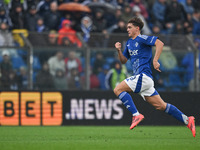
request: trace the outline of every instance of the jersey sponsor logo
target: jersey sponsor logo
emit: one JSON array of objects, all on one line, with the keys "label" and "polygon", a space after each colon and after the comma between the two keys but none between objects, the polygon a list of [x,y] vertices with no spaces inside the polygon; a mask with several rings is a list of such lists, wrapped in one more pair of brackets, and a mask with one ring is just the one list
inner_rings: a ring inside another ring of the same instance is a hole
[{"label": "jersey sponsor logo", "polygon": [[138,55],[138,50],[133,50],[129,49],[129,52],[130,56],[134,55]]}]

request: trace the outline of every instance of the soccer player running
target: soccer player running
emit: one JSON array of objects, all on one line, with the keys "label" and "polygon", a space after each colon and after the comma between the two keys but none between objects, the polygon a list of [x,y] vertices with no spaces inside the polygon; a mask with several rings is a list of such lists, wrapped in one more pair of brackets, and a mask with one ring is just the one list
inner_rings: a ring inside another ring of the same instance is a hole
[{"label": "soccer player running", "polygon": [[157,71],[161,72],[159,68],[160,66],[158,60],[161,54],[163,47],[164,43],[157,38],[159,37],[153,36],[141,35],[140,32],[144,24],[140,18],[134,17],[128,21],[127,27],[127,31],[130,38],[127,42],[124,50],[122,54],[121,48],[122,48],[120,41],[115,43],[115,47],[118,53],[118,57],[122,64],[126,63],[129,58],[132,65],[133,72],[133,76],[127,78],[117,85],[114,90],[115,95],[119,97],[128,110],[132,113],[133,117],[132,118],[132,123],[129,129],[132,129],[140,123],[144,119],[143,115],[139,113],[132,99],[132,98],[128,92],[132,91],[141,95],[143,98],[145,100],[157,109],[165,112],[187,125],[187,127],[191,130],[194,137],[196,133],[195,126],[195,118],[192,116],[188,117],[173,105],[165,102],[163,100],[155,89],[152,75],[151,66],[152,50],[152,46],[156,45],[156,51],[155,55],[153,59],[153,66]]}]

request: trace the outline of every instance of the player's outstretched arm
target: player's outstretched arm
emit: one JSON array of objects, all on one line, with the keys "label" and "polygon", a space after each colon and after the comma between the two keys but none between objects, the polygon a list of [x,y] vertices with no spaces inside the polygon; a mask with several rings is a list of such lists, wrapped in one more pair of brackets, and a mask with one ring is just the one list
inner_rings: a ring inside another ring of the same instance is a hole
[{"label": "player's outstretched arm", "polygon": [[158,61],[163,49],[164,43],[158,39],[157,39],[155,43],[156,49],[155,55],[153,60],[153,64],[154,68],[155,69],[160,72],[161,72],[159,68],[160,66],[159,62]]},{"label": "player's outstretched arm", "polygon": [[120,42],[116,42],[115,45],[116,51],[117,49],[119,59],[122,64],[125,64],[126,63],[128,59],[122,54],[121,47],[121,43]]}]

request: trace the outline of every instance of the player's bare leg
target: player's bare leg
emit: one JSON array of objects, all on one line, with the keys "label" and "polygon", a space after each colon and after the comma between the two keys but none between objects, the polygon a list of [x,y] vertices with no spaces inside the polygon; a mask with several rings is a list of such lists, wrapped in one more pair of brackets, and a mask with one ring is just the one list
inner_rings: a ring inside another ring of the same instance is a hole
[{"label": "player's bare leg", "polygon": [[195,118],[192,116],[188,117],[184,114],[178,109],[174,106],[170,104],[164,102],[160,96],[159,95],[155,95],[153,96],[147,96],[145,97],[146,101],[156,108],[158,110],[164,111],[170,115],[171,115],[180,121],[186,124],[188,128],[192,131],[193,136],[195,137],[196,133],[195,126]]},{"label": "player's bare leg", "polygon": [[166,109],[167,103],[164,102],[160,96],[161,95],[155,95],[153,96],[145,96],[146,101],[156,108],[158,110],[164,111]]},{"label": "player's bare leg", "polygon": [[132,91],[128,85],[127,85],[125,81],[123,81],[117,85],[114,90],[115,95],[118,96],[119,96],[120,93],[124,91],[129,92],[131,92]]},{"label": "player's bare leg", "polygon": [[132,91],[128,85],[127,85],[125,81],[123,81],[119,84],[118,84],[114,90],[114,94],[115,92],[116,96],[118,96],[126,107],[132,114],[133,115],[132,119],[132,123],[130,127],[130,129],[132,129],[140,123],[144,118],[144,116],[137,111],[139,110],[137,110],[135,105],[131,97],[127,92],[131,92]]}]

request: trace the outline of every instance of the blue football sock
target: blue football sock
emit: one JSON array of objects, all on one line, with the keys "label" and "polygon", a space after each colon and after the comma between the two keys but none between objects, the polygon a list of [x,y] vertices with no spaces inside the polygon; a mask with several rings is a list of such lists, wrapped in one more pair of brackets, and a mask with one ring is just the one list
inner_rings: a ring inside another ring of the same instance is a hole
[{"label": "blue football sock", "polygon": [[122,99],[121,100],[126,107],[133,115],[134,116],[139,115],[139,113],[133,101],[131,95],[130,97],[130,93],[129,95],[128,93],[124,91],[125,92],[120,93],[118,97],[120,98],[118,99]]},{"label": "blue football sock", "polygon": [[168,103],[166,107],[165,112],[169,114],[170,115],[171,115],[178,120],[186,124],[188,124],[188,117],[184,114],[177,108],[175,106]]}]

